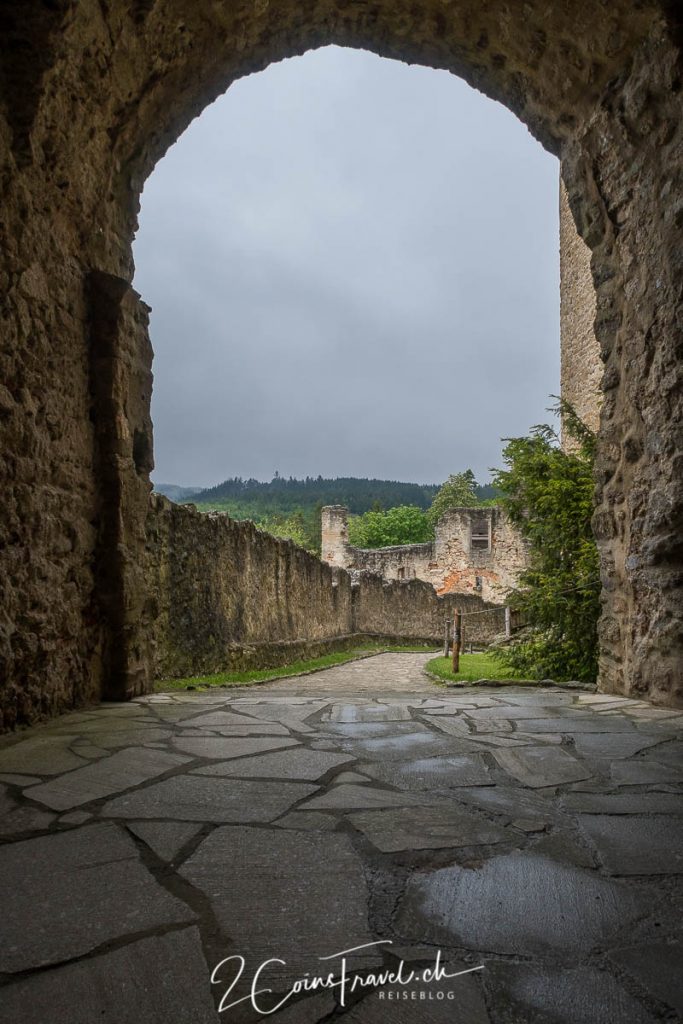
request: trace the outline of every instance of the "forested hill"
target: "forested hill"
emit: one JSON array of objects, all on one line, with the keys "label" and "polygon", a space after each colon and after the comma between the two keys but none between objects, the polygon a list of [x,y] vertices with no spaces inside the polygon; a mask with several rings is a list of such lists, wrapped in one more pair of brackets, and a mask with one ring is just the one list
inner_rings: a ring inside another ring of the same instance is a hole
[{"label": "forested hill", "polygon": [[402,505],[412,505],[427,510],[439,486],[376,479],[307,477],[301,480],[276,476],[269,483],[250,479],[232,478],[211,488],[205,489],[182,499],[200,504],[216,503],[260,509],[264,512],[284,513],[317,506],[338,504],[346,506],[354,514],[361,514],[377,506],[386,509]]}]

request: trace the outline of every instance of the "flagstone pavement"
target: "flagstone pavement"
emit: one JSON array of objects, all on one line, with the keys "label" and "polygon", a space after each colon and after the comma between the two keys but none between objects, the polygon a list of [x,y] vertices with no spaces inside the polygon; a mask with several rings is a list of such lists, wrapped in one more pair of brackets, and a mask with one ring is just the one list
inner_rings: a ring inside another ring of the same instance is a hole
[{"label": "flagstone pavement", "polygon": [[633,700],[560,688],[441,688],[422,672],[426,655],[385,654],[295,679],[246,688],[160,694],[84,710],[0,741],[0,1024],[201,1024],[271,1019],[279,1024],[613,1024],[681,1020],[683,1000],[681,924],[683,852],[683,714]]}]

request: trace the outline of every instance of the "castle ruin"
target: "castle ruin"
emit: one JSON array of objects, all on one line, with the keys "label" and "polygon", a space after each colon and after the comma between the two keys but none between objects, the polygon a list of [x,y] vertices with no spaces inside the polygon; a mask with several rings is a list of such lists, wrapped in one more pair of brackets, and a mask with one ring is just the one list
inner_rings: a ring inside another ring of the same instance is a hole
[{"label": "castle ruin", "polygon": [[508,591],[515,586],[527,563],[527,548],[523,539],[504,511],[498,507],[451,508],[438,520],[433,542],[368,549],[353,547],[348,540],[348,509],[342,506],[327,506],[322,509],[322,559],[332,566],[345,569],[352,574],[367,571],[382,577],[386,582],[416,579],[431,583],[437,594],[474,594],[493,604],[504,604]]}]

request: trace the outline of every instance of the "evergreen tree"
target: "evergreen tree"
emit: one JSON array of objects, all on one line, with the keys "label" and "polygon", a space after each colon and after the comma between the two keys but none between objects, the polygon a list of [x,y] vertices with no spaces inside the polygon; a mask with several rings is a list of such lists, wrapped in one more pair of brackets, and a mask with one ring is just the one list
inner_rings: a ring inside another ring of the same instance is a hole
[{"label": "evergreen tree", "polygon": [[472,507],[480,503],[476,493],[477,486],[474,475],[470,468],[463,472],[451,474],[445,482],[439,489],[428,512],[429,521],[434,525],[438,520],[448,509],[456,507]]},{"label": "evergreen tree", "polygon": [[562,414],[563,428],[577,443],[576,451],[564,452],[554,429],[547,425],[536,426],[528,437],[508,439],[502,456],[507,467],[496,474],[495,483],[502,493],[502,505],[528,542],[530,563],[509,599],[512,608],[519,610],[527,624],[521,639],[502,651],[505,661],[531,678],[594,681],[597,675],[598,651],[597,625],[600,607],[599,558],[591,528],[595,435],[582,423],[571,406],[562,402],[552,411]]}]

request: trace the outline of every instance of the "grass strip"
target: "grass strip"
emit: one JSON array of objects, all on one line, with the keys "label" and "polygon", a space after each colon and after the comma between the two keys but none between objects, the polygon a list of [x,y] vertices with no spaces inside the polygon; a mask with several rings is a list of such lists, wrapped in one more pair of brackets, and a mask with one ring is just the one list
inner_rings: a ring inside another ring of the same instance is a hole
[{"label": "grass strip", "polygon": [[475,682],[482,680],[511,681],[518,685],[532,682],[523,679],[512,669],[504,665],[492,653],[485,653],[460,654],[460,669],[457,674],[453,674],[451,657],[437,657],[427,662],[425,669],[432,677],[443,683],[464,682]]},{"label": "grass strip", "polygon": [[453,675],[451,658],[437,657],[427,662],[423,669],[427,675],[441,685],[457,685],[461,683],[479,683],[490,687],[510,685],[526,687],[546,687],[556,686],[562,688],[578,689],[593,692],[597,689],[594,684],[573,681],[567,682],[544,679],[531,680],[517,675],[514,670],[504,665],[491,651],[477,654],[460,654],[460,671]]},{"label": "grass strip", "polygon": [[228,671],[207,675],[175,679],[164,679],[156,681],[153,692],[160,693],[181,690],[201,690],[213,687],[235,687],[255,685],[272,680],[313,673],[327,668],[383,653],[429,653],[434,647],[414,646],[367,645],[345,651],[326,654],[314,659],[296,661],[285,665],[269,668],[240,671]]}]

